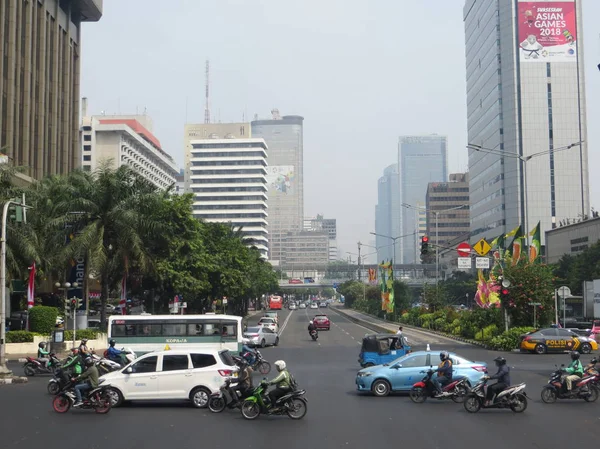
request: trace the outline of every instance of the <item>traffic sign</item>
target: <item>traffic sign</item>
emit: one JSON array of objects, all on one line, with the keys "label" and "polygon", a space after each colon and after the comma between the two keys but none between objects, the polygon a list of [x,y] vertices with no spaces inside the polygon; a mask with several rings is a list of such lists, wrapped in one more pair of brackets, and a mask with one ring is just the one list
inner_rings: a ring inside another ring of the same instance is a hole
[{"label": "traffic sign", "polygon": [[469,244],[466,242],[462,242],[464,243],[460,243],[457,247],[457,250],[459,257],[469,257],[471,252],[471,248]]},{"label": "traffic sign", "polygon": [[491,249],[490,245],[486,240],[482,238],[474,245],[473,244],[473,248],[481,257],[486,256]]},{"label": "traffic sign", "polygon": [[533,302],[528,304],[531,306],[540,306],[543,304],[538,302],[537,302]]},{"label": "traffic sign", "polygon": [[458,260],[458,269],[471,269],[472,266],[470,257],[459,257]]},{"label": "traffic sign", "polygon": [[561,286],[558,290],[558,295],[562,298],[570,297],[571,295],[571,291],[569,287],[565,286]]},{"label": "traffic sign", "polygon": [[477,257],[476,260],[476,268],[479,269],[489,269],[490,265],[490,259],[487,257]]}]

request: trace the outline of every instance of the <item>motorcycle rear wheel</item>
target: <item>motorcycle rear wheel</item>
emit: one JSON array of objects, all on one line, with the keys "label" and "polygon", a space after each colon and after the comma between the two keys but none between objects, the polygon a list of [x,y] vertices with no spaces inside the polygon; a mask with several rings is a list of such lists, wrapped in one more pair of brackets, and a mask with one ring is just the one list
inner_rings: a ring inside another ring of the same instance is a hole
[{"label": "motorcycle rear wheel", "polygon": [[265,361],[261,361],[260,363],[259,361],[258,370],[259,372],[264,375],[269,374],[271,370],[271,366],[269,362]]},{"label": "motorcycle rear wheel", "polygon": [[545,386],[542,390],[541,394],[541,398],[544,403],[548,404],[555,403],[557,399],[557,394],[555,390],[551,388]]},{"label": "motorcycle rear wheel", "polygon": [[598,399],[599,395],[598,391],[594,386],[590,386],[589,389],[590,389],[589,394],[588,396],[584,397],[584,400],[587,402],[594,402]]},{"label": "motorcycle rear wheel", "polygon": [[528,403],[527,400],[526,396],[522,394],[517,394],[511,402],[510,409],[515,413],[520,413],[524,412],[527,408]]},{"label": "motorcycle rear wheel", "polygon": [[60,387],[58,383],[56,382],[50,382],[47,387],[47,390],[50,395],[55,395],[59,393],[60,391]]},{"label": "motorcycle rear wheel", "polygon": [[94,404],[94,409],[96,413],[101,414],[105,414],[109,412],[112,408],[112,404],[110,396],[106,393],[102,394],[98,394],[96,398],[96,402]]},{"label": "motorcycle rear wheel", "polygon": [[36,376],[35,375],[35,369],[29,364],[28,364],[24,366],[24,372],[25,376],[30,377]]},{"label": "motorcycle rear wheel", "polygon": [[468,392],[467,388],[463,385],[458,385],[455,389],[451,398],[455,403],[462,403],[464,402]]},{"label": "motorcycle rear wheel", "polygon": [[212,397],[209,401],[208,406],[209,410],[214,413],[220,413],[224,411],[226,407],[226,402],[223,397]]},{"label": "motorcycle rear wheel", "polygon": [[244,418],[250,420],[254,420],[260,416],[260,406],[255,402],[246,400],[242,403],[241,408],[241,413]]},{"label": "motorcycle rear wheel", "polygon": [[414,387],[410,390],[409,395],[411,400],[415,403],[421,403],[425,402],[426,398],[426,393],[424,389],[420,387]]},{"label": "motorcycle rear wheel", "polygon": [[64,413],[68,412],[71,407],[71,402],[69,398],[65,395],[63,394],[61,395],[55,396],[52,403],[54,411],[58,413]]},{"label": "motorcycle rear wheel", "polygon": [[302,398],[292,398],[286,402],[287,414],[291,419],[297,420],[302,419],[306,415],[307,411],[307,401]]},{"label": "motorcycle rear wheel", "polygon": [[472,396],[467,396],[463,404],[466,411],[470,413],[477,413],[481,408],[481,400],[475,395],[470,395]]}]

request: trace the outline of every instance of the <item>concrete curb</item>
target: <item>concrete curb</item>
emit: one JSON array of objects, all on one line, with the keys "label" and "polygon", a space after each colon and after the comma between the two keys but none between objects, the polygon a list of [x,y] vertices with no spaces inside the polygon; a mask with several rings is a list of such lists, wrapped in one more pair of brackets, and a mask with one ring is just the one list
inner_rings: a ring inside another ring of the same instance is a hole
[{"label": "concrete curb", "polygon": [[13,377],[1,378],[0,379],[0,385],[15,384],[23,384],[28,382],[28,378],[26,377],[12,376]]},{"label": "concrete curb", "polygon": [[[481,348],[493,351],[500,351],[493,348],[486,344],[481,342],[460,337],[433,330],[418,327],[401,323],[394,323],[406,328],[440,336],[453,340],[481,347]],[[342,314],[346,318],[364,327],[372,329],[382,333],[395,333],[388,329],[366,321],[361,320],[346,313],[339,307],[336,307],[335,310]],[[358,312],[375,319],[379,319],[378,318],[362,312]]]}]

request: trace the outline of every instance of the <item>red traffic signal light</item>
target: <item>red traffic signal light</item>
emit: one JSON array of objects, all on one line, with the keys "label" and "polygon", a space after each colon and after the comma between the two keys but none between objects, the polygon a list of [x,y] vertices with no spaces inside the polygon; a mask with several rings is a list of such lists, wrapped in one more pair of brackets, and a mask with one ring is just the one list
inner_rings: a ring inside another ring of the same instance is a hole
[{"label": "red traffic signal light", "polygon": [[502,292],[503,295],[508,295],[509,293],[510,292],[506,289],[503,289]]},{"label": "red traffic signal light", "polygon": [[426,242],[425,243],[429,241],[429,238],[427,236],[423,236],[422,238],[422,242]]}]

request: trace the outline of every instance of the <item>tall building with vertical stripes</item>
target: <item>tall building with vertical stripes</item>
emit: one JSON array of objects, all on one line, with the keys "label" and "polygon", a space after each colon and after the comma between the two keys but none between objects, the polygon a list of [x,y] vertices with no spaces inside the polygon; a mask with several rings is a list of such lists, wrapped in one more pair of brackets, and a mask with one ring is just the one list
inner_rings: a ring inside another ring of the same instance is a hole
[{"label": "tall building with vertical stripes", "polygon": [[102,15],[102,0],[1,0],[0,5],[0,73],[2,77],[0,84],[0,146],[14,165],[25,167],[25,174],[39,180],[46,175],[63,174],[81,166],[81,150],[79,138],[81,35],[81,23],[98,21]]},{"label": "tall building with vertical stripes", "polygon": [[466,45],[467,111],[469,153],[470,228],[472,244],[481,238],[492,239],[521,225],[531,230],[541,221],[542,235],[563,220],[585,218],[589,213],[589,187],[586,106],[583,51],[582,0],[466,0],[463,13]]}]

